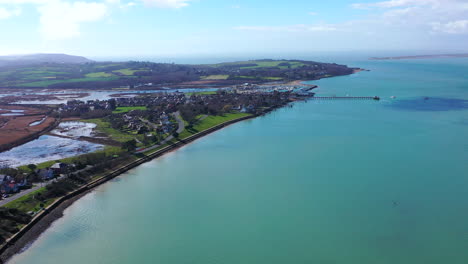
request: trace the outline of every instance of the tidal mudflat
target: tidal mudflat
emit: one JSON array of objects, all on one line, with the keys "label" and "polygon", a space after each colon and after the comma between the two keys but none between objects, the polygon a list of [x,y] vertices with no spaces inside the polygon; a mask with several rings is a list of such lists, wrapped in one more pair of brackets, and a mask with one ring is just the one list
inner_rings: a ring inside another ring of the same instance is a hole
[{"label": "tidal mudflat", "polygon": [[23,165],[36,164],[53,160],[57,160],[78,155],[92,152],[103,149],[103,145],[71,139],[52,136],[44,135],[35,140],[14,148],[6,152],[0,153],[0,166],[18,167]]},{"label": "tidal mudflat", "polygon": [[58,127],[51,132],[51,133],[56,135],[69,137],[78,138],[83,136],[86,137],[90,137],[94,135],[94,129],[96,128],[96,124],[92,123],[80,122],[71,121],[69,122],[64,122],[60,123]]}]

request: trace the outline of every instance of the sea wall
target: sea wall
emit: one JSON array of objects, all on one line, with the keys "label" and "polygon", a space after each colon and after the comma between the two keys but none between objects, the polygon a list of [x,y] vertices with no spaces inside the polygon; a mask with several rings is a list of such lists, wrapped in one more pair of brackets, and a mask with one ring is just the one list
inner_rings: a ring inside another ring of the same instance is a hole
[{"label": "sea wall", "polygon": [[[7,260],[12,256],[18,252],[31,241],[27,239],[23,239],[27,241],[19,241],[26,236],[31,229],[37,225],[47,216],[54,214],[56,215],[55,220],[61,216],[61,212],[55,212],[57,208],[62,207],[63,204],[70,203],[66,206],[73,204],[70,202],[98,186],[134,168],[142,164],[152,160],[174,150],[191,142],[206,135],[221,129],[237,122],[257,117],[258,115],[252,115],[225,122],[213,127],[188,137],[153,153],[149,155],[145,156],[102,177],[85,185],[78,189],[60,198],[39,213],[26,225],[17,233],[6,241],[0,248],[0,264]],[[40,232],[36,235],[31,237],[31,240],[37,238]],[[43,229],[41,232],[46,230],[49,225],[44,225]],[[67,207],[63,208],[58,209],[63,210]]]}]

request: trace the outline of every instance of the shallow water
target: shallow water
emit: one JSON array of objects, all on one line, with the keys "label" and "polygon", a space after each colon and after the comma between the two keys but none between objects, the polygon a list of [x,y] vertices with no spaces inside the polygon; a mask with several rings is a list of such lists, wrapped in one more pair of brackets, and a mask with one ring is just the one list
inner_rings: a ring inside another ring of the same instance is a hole
[{"label": "shallow water", "polygon": [[[77,100],[85,101],[92,100],[106,100],[114,98],[130,97],[126,94],[132,94],[129,96],[136,96],[141,94],[156,93],[167,93],[179,91],[185,92],[215,91],[219,89],[215,88],[209,88],[199,89],[197,88],[193,89],[189,88],[187,89],[176,89],[154,90],[100,90],[96,91],[82,90],[76,90],[68,92],[42,92],[30,91],[26,93],[16,93],[0,94],[0,97],[11,95],[17,95],[25,94],[29,95],[33,94],[42,95],[54,95],[60,99],[56,100],[32,101],[20,101],[14,102],[17,104],[58,104],[67,103],[67,101],[76,99]],[[64,95],[65,96],[60,95],[65,93],[86,93],[90,94],[82,98],[77,98]],[[117,95],[117,97],[113,97],[110,95]]]},{"label": "shallow water", "polygon": [[35,140],[14,148],[8,151],[0,153],[0,167],[8,166],[9,167],[17,167],[30,164],[36,164],[48,161],[57,160],[78,155],[92,152],[103,149],[103,145],[70,139],[44,135]]},{"label": "shallow water", "polygon": [[74,121],[70,122],[63,122],[59,124],[57,128],[52,131],[51,133],[58,135],[76,138],[82,137],[80,136],[91,137],[94,133],[94,129],[95,129],[97,125],[93,123],[77,122]]},{"label": "shallow water", "polygon": [[[381,96],[381,101],[330,100],[295,103],[292,108],[283,108],[265,116],[236,124],[201,139],[177,151],[139,167],[90,193],[67,209],[64,217],[54,223],[28,250],[14,258],[10,263],[97,263],[101,264],[152,263],[269,263],[380,264],[463,264],[468,263],[468,157],[468,110],[458,106],[457,100],[468,100],[468,59],[412,61],[360,61],[342,62],[372,70],[353,75],[310,82],[320,85],[317,95]],[[419,100],[424,97],[443,98],[428,107],[421,108]]]},{"label": "shallow water", "polygon": [[35,121],[29,124],[30,127],[36,126],[42,124],[48,117],[46,116],[41,119],[42,120]]},{"label": "shallow water", "polygon": [[6,113],[0,114],[0,116],[22,116],[25,114],[23,113],[16,112],[12,112],[10,113]]}]

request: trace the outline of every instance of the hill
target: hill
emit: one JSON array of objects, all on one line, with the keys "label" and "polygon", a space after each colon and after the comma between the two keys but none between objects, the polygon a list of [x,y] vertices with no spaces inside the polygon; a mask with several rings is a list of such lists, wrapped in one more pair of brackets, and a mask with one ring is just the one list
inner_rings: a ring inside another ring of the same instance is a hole
[{"label": "hill", "polygon": [[277,81],[311,80],[335,76],[351,74],[356,70],[343,65],[297,60],[258,60],[201,65],[192,65],[129,61],[131,62],[90,62],[86,60],[75,59],[75,62],[82,61],[87,63],[41,63],[25,65],[9,64],[0,68],[0,88],[23,88],[84,89],[135,88],[143,89],[158,88],[174,86],[180,88],[188,87],[215,86],[227,86],[245,83],[261,83]]},{"label": "hill", "polygon": [[0,66],[25,65],[31,65],[45,63],[61,63],[78,64],[87,63],[93,61],[81,56],[76,56],[64,54],[30,54],[28,55],[18,55],[4,56],[0,56]]}]

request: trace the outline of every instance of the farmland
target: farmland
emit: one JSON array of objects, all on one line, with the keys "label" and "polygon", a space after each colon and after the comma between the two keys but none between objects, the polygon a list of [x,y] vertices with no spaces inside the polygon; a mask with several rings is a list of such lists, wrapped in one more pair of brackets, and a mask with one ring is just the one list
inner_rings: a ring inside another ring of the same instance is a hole
[{"label": "farmland", "polygon": [[66,89],[112,89],[118,88],[134,89],[161,88],[173,86],[180,87],[195,85],[234,85],[246,82],[258,83],[276,81],[311,80],[331,76],[351,74],[354,70],[344,65],[294,60],[254,60],[250,61],[231,62],[216,64],[196,65],[144,62],[89,62],[78,64],[54,63],[45,63],[33,65],[8,65],[0,67],[0,88],[33,88]]}]

